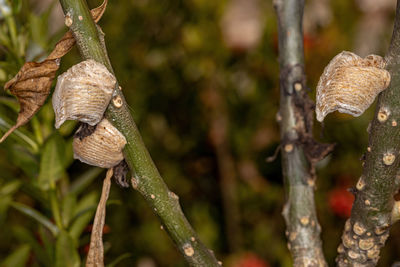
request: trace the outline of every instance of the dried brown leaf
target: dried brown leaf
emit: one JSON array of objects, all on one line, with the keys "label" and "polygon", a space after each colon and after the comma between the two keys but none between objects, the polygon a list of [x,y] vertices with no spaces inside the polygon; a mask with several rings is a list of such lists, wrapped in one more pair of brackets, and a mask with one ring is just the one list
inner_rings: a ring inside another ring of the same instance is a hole
[{"label": "dried brown leaf", "polygon": [[17,97],[20,104],[20,109],[16,124],[8,130],[0,140],[0,143],[4,141],[14,130],[28,122],[32,117],[40,108],[46,100],[49,93],[52,82],[59,67],[59,59],[57,60],[46,60],[40,63],[30,62],[25,63],[16,76],[4,85],[5,90],[9,89],[11,93]]},{"label": "dried brown leaf", "polygon": [[59,59],[63,56],[68,53],[75,44],[75,40],[71,31],[67,31],[63,36],[60,41],[58,41],[53,50],[50,54],[46,59],[47,60],[54,60]]},{"label": "dried brown leaf", "polygon": [[[51,53],[47,58],[47,60],[60,58],[70,51],[69,50],[75,45],[75,40],[71,31],[67,31],[64,35],[61,40],[57,43],[54,49]],[[93,20],[97,23],[100,19],[104,13],[107,6],[108,0],[104,0],[102,4],[100,6],[90,10]]]},{"label": "dried brown leaf", "polygon": [[108,2],[108,0],[104,0],[102,4],[98,7],[91,10],[90,11],[93,19],[96,23],[100,20],[104,13],[106,9]]},{"label": "dried brown leaf", "polygon": [[113,175],[113,169],[111,168],[107,171],[106,178],[104,179],[101,197],[97,208],[92,230],[89,250],[86,262],[86,267],[99,267],[104,266],[104,250],[102,238],[103,230],[105,221],[106,211],[106,203],[109,195],[111,184],[111,178]]},{"label": "dried brown leaf", "polygon": [[[7,131],[0,140],[0,143],[4,141],[11,133],[19,127],[27,123],[38,111],[45,102],[50,92],[52,82],[59,67],[61,58],[68,53],[75,43],[75,40],[71,31],[68,31],[55,46],[55,47],[48,57],[43,62],[26,62],[19,71],[16,76],[6,83],[4,89],[9,90],[13,95],[17,97],[20,104],[20,109],[16,124]],[[98,7],[91,10],[91,14],[95,22],[99,21],[105,10],[107,5],[107,0],[103,0],[105,1]]]}]

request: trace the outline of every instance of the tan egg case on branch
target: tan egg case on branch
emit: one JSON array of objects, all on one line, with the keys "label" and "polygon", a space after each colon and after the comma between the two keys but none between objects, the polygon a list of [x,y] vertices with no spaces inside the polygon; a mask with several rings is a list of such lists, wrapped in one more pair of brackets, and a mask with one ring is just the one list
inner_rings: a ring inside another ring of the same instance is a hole
[{"label": "tan egg case on branch", "polygon": [[126,139],[107,119],[103,119],[100,123],[96,125],[94,132],[85,135],[79,134],[84,130],[84,126],[80,127],[74,137],[73,144],[74,158],[90,165],[106,168],[112,168],[122,161],[124,158],[122,151],[126,143]]},{"label": "tan egg case on branch", "polygon": [[67,120],[78,120],[93,126],[97,124],[103,117],[103,115],[110,101],[116,83],[116,79],[107,69],[104,65],[93,60],[87,60],[75,65],[66,72],[62,74],[58,77],[57,83],[52,100],[56,119],[55,126],[57,129]]},{"label": "tan egg case on branch", "polygon": [[343,51],[332,59],[321,76],[317,86],[316,107],[317,120],[322,122],[327,114],[336,111],[349,114],[356,117],[361,115],[374,101],[377,95],[382,91],[387,88],[390,82],[390,74],[385,68],[385,61],[382,57],[375,55],[370,55],[363,59],[357,55],[351,52]]}]

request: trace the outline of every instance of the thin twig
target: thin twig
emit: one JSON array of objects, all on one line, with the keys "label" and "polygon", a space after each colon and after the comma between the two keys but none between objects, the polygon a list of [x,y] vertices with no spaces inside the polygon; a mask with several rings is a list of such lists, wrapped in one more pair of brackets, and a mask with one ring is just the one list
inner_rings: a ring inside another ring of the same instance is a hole
[{"label": "thin twig", "polygon": [[280,108],[279,113],[281,133],[282,168],[286,186],[286,194],[287,200],[283,212],[287,228],[286,234],[288,239],[288,245],[293,258],[293,266],[327,266],[322,249],[322,243],[320,239],[320,228],[317,218],[314,197],[314,187],[315,183],[314,164],[324,156],[332,147],[318,144],[312,137],[313,109],[313,104],[307,95],[305,82],[302,20],[304,4],[304,0],[275,0],[274,3],[278,19],[280,67]]},{"label": "thin twig", "polygon": [[[160,219],[164,228],[170,236],[187,261],[192,266],[219,266],[218,262],[212,252],[205,247],[185,217],[180,207],[177,195],[169,191],[151,158],[143,142],[140,134],[135,123],[132,118],[127,104],[121,90],[117,84],[113,94],[113,98],[106,112],[106,116],[111,123],[126,137],[127,143],[124,149],[124,153],[125,159],[133,173],[132,182],[133,187],[139,191]],[[93,59],[103,64],[112,72],[112,68],[102,39],[103,35],[99,27],[97,28],[91,17],[85,0],[60,0],[64,12],[69,19],[68,21],[77,43],[81,56],[85,59]]]},{"label": "thin twig", "polygon": [[380,250],[384,245],[389,235],[389,230],[392,223],[392,214],[394,203],[394,196],[400,187],[397,174],[399,166],[400,146],[399,138],[400,134],[400,87],[400,0],[398,0],[394,28],[390,47],[386,56],[387,64],[386,69],[390,72],[391,82],[388,88],[380,94],[374,118],[371,124],[369,143],[362,175],[357,184],[355,192],[355,198],[350,219],[346,223],[342,238],[342,244],[338,247],[339,254],[336,260],[339,266],[375,266],[379,259]]},{"label": "thin twig", "polygon": [[240,220],[240,212],[237,194],[237,173],[235,167],[235,162],[231,152],[228,140],[229,140],[229,116],[225,100],[216,86],[211,82],[207,87],[203,89],[202,96],[203,105],[206,109],[206,116],[209,122],[209,131],[210,141],[215,151],[218,168],[220,187],[223,207],[226,230],[226,236],[230,252],[238,251],[241,247],[242,243],[242,234]]}]

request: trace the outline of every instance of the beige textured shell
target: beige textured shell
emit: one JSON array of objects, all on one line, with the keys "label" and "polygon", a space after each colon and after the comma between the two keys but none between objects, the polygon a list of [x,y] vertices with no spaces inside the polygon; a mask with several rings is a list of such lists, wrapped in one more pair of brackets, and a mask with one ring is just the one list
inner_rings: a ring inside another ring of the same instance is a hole
[{"label": "beige textured shell", "polygon": [[382,57],[375,55],[370,55],[363,59],[354,53],[343,51],[332,59],[321,76],[317,86],[316,107],[317,120],[322,122],[327,114],[335,111],[350,114],[356,117],[361,115],[373,102],[377,95],[382,91],[387,88],[390,82],[390,73],[384,69],[385,65],[385,61]]},{"label": "beige textured shell", "polygon": [[67,120],[78,120],[93,126],[101,120],[111,98],[116,81],[115,77],[110,73],[104,65],[93,60],[87,60],[75,65],[58,77],[57,83],[52,100],[56,119],[55,126],[57,129]]},{"label": "beige textured shell", "polygon": [[88,164],[104,168],[109,168],[113,167],[123,160],[122,150],[126,143],[126,139],[107,119],[103,119],[96,127],[95,131],[90,135],[84,138],[74,137],[73,144],[74,158]]}]

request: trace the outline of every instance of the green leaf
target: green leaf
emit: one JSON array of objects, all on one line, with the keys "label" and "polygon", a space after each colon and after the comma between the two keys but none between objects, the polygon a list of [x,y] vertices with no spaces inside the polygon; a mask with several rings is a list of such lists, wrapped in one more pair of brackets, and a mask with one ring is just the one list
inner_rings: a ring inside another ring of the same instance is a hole
[{"label": "green leaf", "polygon": [[64,167],[67,168],[74,162],[73,154],[74,155],[73,151],[73,147],[72,145],[73,141],[73,137],[70,138],[66,140],[65,139],[66,148],[65,146],[64,159]]},{"label": "green leaf", "polygon": [[41,50],[40,52],[39,50],[39,54],[43,53],[47,45],[47,41],[48,26],[47,21],[42,18],[42,16],[39,16],[32,13],[30,13],[28,18],[30,27],[29,28],[31,33],[32,39],[32,41],[36,43],[40,46]]},{"label": "green leaf", "polygon": [[[6,106],[10,108],[16,113],[19,111],[19,105],[16,99],[12,97],[0,97],[0,104],[4,104]],[[0,68],[1,66],[1,61],[0,63]]]},{"label": "green leaf", "polygon": [[0,68],[0,86],[1,88],[6,80],[7,82],[7,75],[6,71]]},{"label": "green leaf", "polygon": [[67,231],[61,231],[57,239],[56,244],[56,259],[55,266],[58,267],[79,267],[80,265],[80,258],[77,249],[76,243]]},{"label": "green leaf", "polygon": [[73,216],[75,207],[76,207],[77,199],[76,195],[70,194],[68,194],[63,198],[61,211],[62,213],[62,222],[64,226],[68,227]]},{"label": "green leaf", "polygon": [[[35,184],[31,182],[27,183],[26,182],[22,184],[21,191],[27,194],[32,198],[39,202],[42,207],[46,209],[50,209],[50,204],[48,200],[48,194],[47,194],[38,188]],[[35,180],[36,182],[36,177]]]},{"label": "green leaf", "polygon": [[6,258],[0,265],[0,267],[22,267],[26,266],[26,263],[29,257],[30,249],[29,245],[23,245],[19,247]]},{"label": "green leaf", "polygon": [[11,46],[11,42],[8,36],[6,24],[5,23],[2,25],[0,25],[1,26],[0,29],[0,41],[5,47],[10,48]]},{"label": "green leaf", "polygon": [[13,13],[16,14],[20,13],[22,6],[22,0],[13,0],[11,1],[12,5]]},{"label": "green leaf", "polygon": [[12,181],[5,184],[0,187],[0,225],[5,221],[7,212],[9,206],[12,201],[12,195],[19,189],[21,185],[21,181]]},{"label": "green leaf", "polygon": [[31,153],[24,147],[20,145],[16,144],[12,144],[11,149],[7,150],[10,161],[18,167],[22,169],[26,175],[32,179],[36,179],[37,176],[39,172],[39,162],[38,157],[36,157]]},{"label": "green leaf", "polygon": [[33,42],[34,42],[40,45],[43,50],[43,51],[49,48],[48,39],[49,39],[48,32],[49,19],[52,10],[55,5],[55,1],[53,1],[53,3],[48,7],[46,11],[42,12],[40,15],[36,15],[32,13],[29,14],[28,19],[29,23],[28,24],[31,35]]},{"label": "green leaf", "polygon": [[40,264],[40,266],[51,267],[52,263],[51,259],[47,254],[45,250],[31,231],[24,227],[20,225],[14,225],[12,228],[12,232],[13,234],[19,242],[26,244],[30,246],[34,254],[36,259]]},{"label": "green leaf", "polygon": [[[0,61],[0,69],[5,72],[5,77],[1,77],[5,80],[2,80],[2,82],[5,82],[12,78],[18,71],[19,65],[14,61],[10,62],[6,61]],[[0,43],[4,42],[3,41],[4,36],[2,36],[2,32],[1,27],[0,25]]]},{"label": "green leaf", "polygon": [[25,55],[27,45],[29,41],[28,35],[25,32],[21,31],[17,38],[18,46],[17,54],[21,57],[23,58]]},{"label": "green leaf", "polygon": [[[39,119],[43,136],[47,138],[49,136],[53,133],[54,133],[54,119],[55,117],[51,101],[48,101],[48,102],[44,104],[36,115]],[[59,131],[56,132],[59,133]]]},{"label": "green leaf", "polygon": [[39,120],[37,116],[33,116],[31,119],[31,124],[33,132],[36,138],[36,140],[41,146],[43,143],[43,139],[42,128],[40,124]]},{"label": "green leaf", "polygon": [[[43,244],[42,247],[44,247],[44,249],[46,253],[46,255],[49,260],[49,261],[45,263],[50,267],[52,267],[54,266],[55,258],[55,241],[56,241],[54,237],[45,227],[41,226],[40,225],[38,232],[40,237]],[[51,263],[49,264],[46,263]]]},{"label": "green leaf", "polygon": [[7,215],[7,211],[9,206],[12,201],[12,198],[9,196],[4,196],[0,198],[0,225],[1,225],[5,222]]},{"label": "green leaf", "polygon": [[73,181],[73,182],[70,186],[68,194],[73,194],[78,195],[86,189],[103,171],[104,169],[96,167],[93,167],[83,173]]},{"label": "green leaf", "polygon": [[95,192],[91,192],[83,197],[79,202],[75,210],[74,218],[72,219],[72,223],[69,231],[72,237],[77,240],[85,228],[93,218],[97,206],[98,198],[98,194]]},{"label": "green leaf", "polygon": [[[36,153],[39,149],[39,147],[34,138],[31,134],[26,131],[22,129],[17,129],[9,136],[12,138],[18,142],[16,143],[18,143],[25,146],[27,145],[32,148],[31,149],[33,153]],[[4,132],[5,132],[10,128],[12,127],[12,123],[11,125],[9,118],[8,120],[3,114],[0,114],[0,130]]]},{"label": "green leaf", "polygon": [[51,231],[54,236],[57,236],[59,230],[56,225],[55,225],[47,218],[45,216],[34,209],[26,205],[19,203],[15,202],[11,202],[10,205],[17,210],[40,223],[41,224]]},{"label": "green leaf", "polygon": [[15,181],[11,181],[5,184],[0,187],[0,198],[7,195],[11,195],[15,193],[20,187],[22,183],[20,181],[16,180]]},{"label": "green leaf", "polygon": [[71,136],[71,135],[76,129],[79,122],[77,121],[71,120],[67,120],[69,121],[65,121],[61,126],[58,131],[63,136]]},{"label": "green leaf", "polygon": [[132,254],[130,253],[126,253],[124,254],[123,254],[118,257],[113,261],[105,266],[108,267],[114,267],[118,265],[116,264],[118,264],[125,259],[132,257]]},{"label": "green leaf", "polygon": [[64,173],[65,169],[65,149],[66,145],[64,140],[59,134],[55,133],[48,139],[44,146],[41,158],[40,165],[40,170],[38,180],[38,184],[40,188],[44,190],[48,190],[51,185],[61,178]]}]

